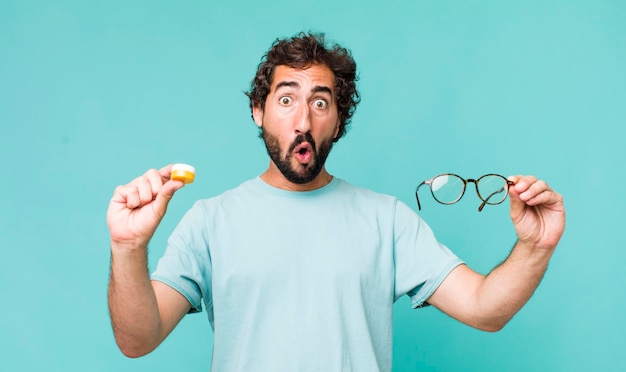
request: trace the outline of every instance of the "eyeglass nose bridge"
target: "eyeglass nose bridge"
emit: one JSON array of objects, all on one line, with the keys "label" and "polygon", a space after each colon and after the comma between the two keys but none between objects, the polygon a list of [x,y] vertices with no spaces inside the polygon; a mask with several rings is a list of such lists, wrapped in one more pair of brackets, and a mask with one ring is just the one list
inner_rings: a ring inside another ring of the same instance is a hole
[{"label": "eyeglass nose bridge", "polygon": [[478,184],[480,178],[478,179],[474,179],[470,178],[468,179],[464,179],[465,189],[467,186],[467,184],[472,183],[473,183],[476,191],[476,193],[481,201],[484,201],[481,196],[479,191]]},{"label": "eyeglass nose bridge", "polygon": [[476,193],[478,197],[481,201],[482,202],[478,208],[479,212],[483,210],[484,206],[488,204],[488,197],[486,201],[480,193],[478,185],[478,183],[482,177],[478,179],[471,179],[473,178],[465,179],[461,178],[464,182],[464,187],[460,197],[455,201],[455,203],[459,201],[462,197],[463,196],[468,184],[472,183],[474,184]]}]

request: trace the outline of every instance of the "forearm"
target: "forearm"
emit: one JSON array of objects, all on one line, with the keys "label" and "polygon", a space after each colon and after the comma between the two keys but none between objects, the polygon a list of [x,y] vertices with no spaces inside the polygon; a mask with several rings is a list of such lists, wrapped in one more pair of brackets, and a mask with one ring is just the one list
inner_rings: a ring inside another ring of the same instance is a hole
[{"label": "forearm", "polygon": [[534,176],[515,176],[508,179],[515,184],[508,189],[511,202],[510,214],[519,240],[507,259],[486,276],[477,273],[465,265],[459,265],[450,273],[428,300],[428,302],[461,322],[486,331],[496,331],[502,328],[524,305],[533,294],[543,277],[551,257],[563,233],[565,225],[565,213],[562,196],[554,191],[543,181],[538,181]]},{"label": "forearm", "polygon": [[137,249],[127,249],[111,244],[111,268],[108,295],[109,310],[113,329],[116,341],[122,352],[129,357],[136,357],[144,355],[153,350],[161,342],[161,324],[157,302],[153,288],[150,281],[147,262],[147,256],[145,247]]},{"label": "forearm", "polygon": [[478,328],[493,331],[501,329],[524,305],[532,295],[541,281],[546,271],[553,249],[544,250],[526,246],[517,242],[509,257],[484,278],[478,287],[475,298],[476,302],[477,313]]}]

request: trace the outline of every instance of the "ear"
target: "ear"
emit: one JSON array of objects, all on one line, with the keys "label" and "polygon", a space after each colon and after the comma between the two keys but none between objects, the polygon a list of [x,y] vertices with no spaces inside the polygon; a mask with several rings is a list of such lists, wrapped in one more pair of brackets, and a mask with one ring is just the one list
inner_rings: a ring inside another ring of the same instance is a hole
[{"label": "ear", "polygon": [[263,111],[259,102],[256,102],[253,107],[252,110],[253,118],[257,126],[260,128],[262,127]]},{"label": "ear", "polygon": [[333,137],[335,139],[336,139],[339,132],[340,125],[341,121],[340,117],[337,121],[335,131]]}]

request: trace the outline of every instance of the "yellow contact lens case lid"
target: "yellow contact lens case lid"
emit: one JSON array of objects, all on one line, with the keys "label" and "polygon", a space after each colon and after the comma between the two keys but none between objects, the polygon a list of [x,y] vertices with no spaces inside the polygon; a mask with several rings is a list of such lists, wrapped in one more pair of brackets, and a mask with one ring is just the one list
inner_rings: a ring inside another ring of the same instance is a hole
[{"label": "yellow contact lens case lid", "polygon": [[191,165],[179,163],[180,164],[174,164],[171,169],[171,173],[170,180],[176,180],[181,181],[187,184],[193,182],[195,177],[195,168]]}]

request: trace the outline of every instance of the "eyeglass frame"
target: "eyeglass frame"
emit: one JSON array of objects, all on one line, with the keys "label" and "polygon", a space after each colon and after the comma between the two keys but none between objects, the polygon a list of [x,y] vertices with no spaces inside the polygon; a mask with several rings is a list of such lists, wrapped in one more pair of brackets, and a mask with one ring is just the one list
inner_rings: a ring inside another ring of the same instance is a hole
[{"label": "eyeglass frame", "polygon": [[[477,195],[482,202],[478,209],[479,212],[482,211],[485,205],[497,205],[503,202],[509,194],[509,187],[516,184],[505,177],[501,175],[492,173],[483,175],[477,179],[466,179],[454,173],[442,173],[422,182],[417,187],[415,193],[418,206],[418,210],[421,210],[421,206],[418,195],[419,188],[424,185],[428,185],[433,197],[439,204],[450,205],[457,203],[464,195],[468,183],[474,183]],[[435,197],[432,187],[433,180],[442,176],[453,176],[463,181],[463,189],[458,198],[451,202],[442,202]],[[506,184],[506,195],[498,203],[491,203],[487,200],[494,194],[493,192],[485,201],[478,191],[478,182],[486,176],[496,176],[502,178]]]}]

